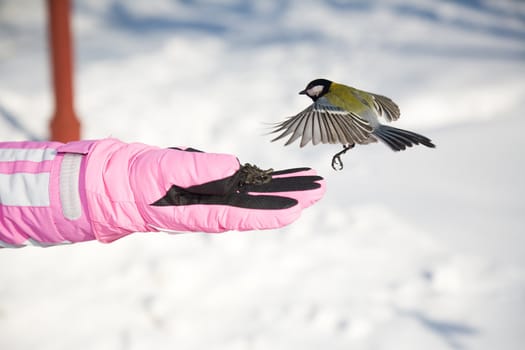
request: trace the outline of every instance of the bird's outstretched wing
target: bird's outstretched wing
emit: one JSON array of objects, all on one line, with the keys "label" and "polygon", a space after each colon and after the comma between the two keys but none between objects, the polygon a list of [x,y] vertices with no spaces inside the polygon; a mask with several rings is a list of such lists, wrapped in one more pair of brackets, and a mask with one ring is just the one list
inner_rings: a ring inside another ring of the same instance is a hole
[{"label": "bird's outstretched wing", "polygon": [[280,139],[292,134],[285,145],[289,145],[299,138],[301,138],[300,146],[302,147],[311,141],[315,145],[319,143],[342,144],[352,144],[365,142],[369,138],[372,128],[369,123],[356,114],[334,106],[321,98],[297,115],[289,117],[284,121],[276,125],[272,133],[280,133],[272,142]]},{"label": "bird's outstretched wing", "polygon": [[389,98],[384,96],[371,93],[367,93],[373,97],[374,107],[378,114],[383,116],[388,122],[395,121],[400,117],[400,110],[396,103]]}]

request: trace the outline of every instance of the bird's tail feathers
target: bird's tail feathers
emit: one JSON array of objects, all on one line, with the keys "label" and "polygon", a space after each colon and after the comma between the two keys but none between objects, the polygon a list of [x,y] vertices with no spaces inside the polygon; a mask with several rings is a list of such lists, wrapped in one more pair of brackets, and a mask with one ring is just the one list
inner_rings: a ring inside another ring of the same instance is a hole
[{"label": "bird's tail feathers", "polygon": [[382,141],[389,146],[392,150],[397,151],[405,150],[407,147],[411,147],[414,145],[422,144],[423,145],[431,148],[435,148],[435,146],[430,139],[422,135],[409,131],[392,127],[385,125],[381,125],[374,130],[373,134]]}]

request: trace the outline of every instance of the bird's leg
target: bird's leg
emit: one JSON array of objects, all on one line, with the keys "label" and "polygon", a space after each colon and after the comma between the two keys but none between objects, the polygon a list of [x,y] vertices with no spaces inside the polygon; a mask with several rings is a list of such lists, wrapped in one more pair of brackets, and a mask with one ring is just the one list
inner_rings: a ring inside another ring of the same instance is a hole
[{"label": "bird's leg", "polygon": [[343,163],[340,157],[350,149],[351,149],[356,145],[354,144],[350,144],[348,145],[343,145],[343,150],[335,154],[332,159],[332,168],[335,170],[342,170],[343,168]]}]

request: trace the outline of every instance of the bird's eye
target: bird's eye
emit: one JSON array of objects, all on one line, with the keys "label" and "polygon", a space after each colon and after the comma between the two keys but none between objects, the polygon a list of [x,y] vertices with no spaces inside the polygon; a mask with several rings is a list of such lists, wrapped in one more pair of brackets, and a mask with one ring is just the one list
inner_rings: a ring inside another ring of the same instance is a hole
[{"label": "bird's eye", "polygon": [[307,92],[309,96],[319,96],[322,92],[323,90],[323,86],[321,85],[317,85],[308,89]]}]

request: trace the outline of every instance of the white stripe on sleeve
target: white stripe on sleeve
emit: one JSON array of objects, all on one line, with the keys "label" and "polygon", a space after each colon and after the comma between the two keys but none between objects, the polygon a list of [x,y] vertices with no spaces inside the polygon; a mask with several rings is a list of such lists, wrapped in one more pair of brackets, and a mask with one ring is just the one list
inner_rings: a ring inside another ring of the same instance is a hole
[{"label": "white stripe on sleeve", "polygon": [[58,152],[54,149],[49,148],[45,149],[32,149],[10,148],[0,149],[0,161],[4,162],[25,161],[41,162],[42,161],[53,160]]},{"label": "white stripe on sleeve", "polygon": [[50,177],[49,173],[39,173],[35,174],[25,173],[17,173],[13,174],[0,174],[0,204],[8,206],[50,206],[49,189],[49,181]]}]

